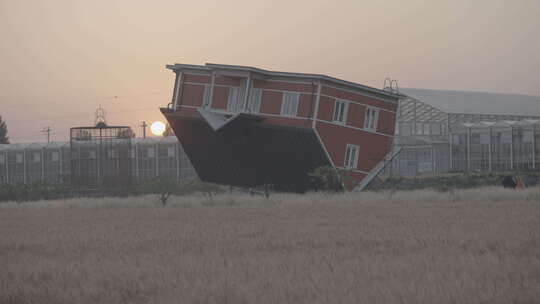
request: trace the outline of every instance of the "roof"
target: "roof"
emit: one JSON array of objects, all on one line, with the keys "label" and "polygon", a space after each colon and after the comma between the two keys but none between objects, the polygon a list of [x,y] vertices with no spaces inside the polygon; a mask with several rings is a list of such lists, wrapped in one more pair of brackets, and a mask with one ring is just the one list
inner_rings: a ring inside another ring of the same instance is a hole
[{"label": "roof", "polygon": [[[35,142],[33,143],[26,143],[4,144],[0,144],[0,152],[11,151],[31,150],[48,149],[59,149],[65,147],[70,147],[70,142]],[[131,144],[134,145],[167,144],[171,144],[178,143],[178,139],[174,136],[168,136],[166,137],[158,137],[136,138],[131,138]],[[93,141],[88,144],[94,144],[97,142]]]},{"label": "roof", "polygon": [[531,116],[540,116],[540,97],[536,96],[482,92],[438,90],[410,88],[399,88],[401,93],[431,106],[446,113],[475,114],[506,115]]},{"label": "roof", "polygon": [[340,85],[359,89],[380,96],[392,99],[397,101],[400,97],[400,95],[395,93],[367,86],[361,84],[340,79],[321,74],[299,73],[275,71],[271,71],[249,66],[230,65],[206,63],[205,65],[180,64],[176,63],[173,65],[167,65],[166,68],[173,70],[187,69],[207,71],[223,70],[255,73],[267,76],[282,77],[288,77],[308,79],[328,81]]}]

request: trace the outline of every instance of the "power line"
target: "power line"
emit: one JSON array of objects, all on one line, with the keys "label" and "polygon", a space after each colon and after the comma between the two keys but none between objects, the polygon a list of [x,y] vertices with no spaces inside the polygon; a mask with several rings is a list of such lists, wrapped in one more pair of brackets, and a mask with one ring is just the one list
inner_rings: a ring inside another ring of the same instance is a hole
[{"label": "power line", "polygon": [[146,128],[147,126],[146,121],[143,121],[141,125],[140,126],[142,129],[143,138],[146,138]]},{"label": "power line", "polygon": [[50,134],[52,130],[48,125],[46,128],[45,126],[42,130],[42,132],[47,134],[47,141],[49,144],[50,140]]}]

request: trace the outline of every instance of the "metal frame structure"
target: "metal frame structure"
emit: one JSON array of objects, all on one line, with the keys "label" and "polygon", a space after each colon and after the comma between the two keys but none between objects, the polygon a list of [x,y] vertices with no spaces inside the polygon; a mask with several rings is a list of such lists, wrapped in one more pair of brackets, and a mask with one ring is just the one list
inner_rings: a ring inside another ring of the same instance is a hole
[{"label": "metal frame structure", "polygon": [[127,186],[131,183],[130,164],[129,157],[131,146],[131,140],[133,133],[130,127],[124,126],[108,126],[104,124],[99,124],[94,127],[76,127],[70,129],[71,167],[71,183],[74,188],[114,188]]},{"label": "metal frame structure", "polygon": [[394,145],[402,149],[400,153],[384,171],[384,175],[400,175],[404,176],[431,175],[447,172],[482,172],[524,170],[534,170],[539,168],[540,141],[539,132],[540,116],[461,113],[449,113],[432,106],[427,103],[405,95],[400,101]]},{"label": "metal frame structure", "polygon": [[[0,184],[17,184],[39,182],[43,181],[51,184],[70,183],[71,177],[71,150],[69,142],[53,142],[49,143],[32,143],[0,145]],[[188,157],[175,136],[155,138],[151,137],[145,138],[132,138],[130,155],[129,159],[131,179],[134,183],[139,183],[159,177],[171,177],[180,180],[196,178],[196,174]],[[148,149],[154,149],[157,145],[158,153],[148,159]],[[40,155],[37,159],[35,153]]]}]

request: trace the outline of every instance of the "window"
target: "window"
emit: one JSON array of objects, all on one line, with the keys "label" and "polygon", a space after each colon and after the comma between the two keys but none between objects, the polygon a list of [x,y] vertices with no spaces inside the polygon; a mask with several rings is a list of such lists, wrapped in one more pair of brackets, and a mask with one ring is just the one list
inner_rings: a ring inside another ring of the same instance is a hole
[{"label": "window", "polygon": [[107,152],[107,157],[110,158],[115,158],[115,153],[114,149],[108,149]]},{"label": "window", "polygon": [[290,116],[292,117],[297,116],[298,107],[299,101],[299,93],[292,93],[288,92],[283,94],[283,97],[281,109],[281,115],[286,116]]},{"label": "window", "polygon": [[207,107],[211,106],[210,95],[211,92],[210,87],[209,85],[205,85],[204,88],[203,103],[203,107]]},{"label": "window", "polygon": [[96,157],[96,151],[94,150],[90,150],[89,153],[89,158],[91,159],[95,159]]},{"label": "window", "polygon": [[0,164],[4,164],[5,162],[5,156],[6,155],[2,154],[0,156]]},{"label": "window", "polygon": [[411,136],[412,134],[412,127],[411,123],[400,123],[400,128],[399,134],[403,136]]},{"label": "window", "polygon": [[259,113],[260,111],[261,102],[262,96],[262,89],[256,88],[252,88],[248,102],[247,108],[250,112],[255,113]]},{"label": "window", "polygon": [[366,114],[364,124],[364,129],[372,131],[376,131],[377,130],[377,126],[379,111],[378,109],[370,107],[367,107],[366,112]]},{"label": "window", "polygon": [[423,127],[423,123],[418,122],[414,125],[416,126],[415,134],[418,135],[423,135],[423,131],[424,131]]},{"label": "window", "polygon": [[133,148],[133,146],[130,150],[130,158],[135,158],[136,148]]},{"label": "window", "polygon": [[55,151],[54,150],[51,154],[51,158],[52,162],[58,162],[59,160],[59,152]]},{"label": "window", "polygon": [[480,144],[489,144],[490,136],[489,138],[489,133],[480,133]]},{"label": "window", "polygon": [[39,152],[35,152],[34,154],[33,152],[33,161],[36,162],[40,162],[41,160],[41,154]]},{"label": "window", "polygon": [[227,110],[231,112],[240,112],[240,111],[242,107],[242,101],[240,97],[239,90],[239,88],[235,87],[230,87],[229,90],[228,101],[227,106]]},{"label": "window", "polygon": [[346,149],[344,165],[345,168],[349,169],[353,169],[357,168],[358,162],[358,160],[359,146],[350,144],[347,144]]},{"label": "window", "polygon": [[335,103],[334,110],[333,121],[336,122],[344,124],[346,123],[347,115],[348,103],[344,101],[336,101]]},{"label": "window", "polygon": [[175,148],[173,147],[168,147],[167,150],[167,157],[175,157]]},{"label": "window", "polygon": [[425,135],[429,135],[431,134],[430,129],[430,124],[428,123],[424,123],[423,127],[424,129],[424,130],[423,134]]},{"label": "window", "polygon": [[17,153],[16,156],[16,163],[22,163],[23,161],[23,154],[21,153]]},{"label": "window", "polygon": [[152,158],[155,157],[155,151],[153,147],[151,147],[147,149],[147,156],[148,158]]}]

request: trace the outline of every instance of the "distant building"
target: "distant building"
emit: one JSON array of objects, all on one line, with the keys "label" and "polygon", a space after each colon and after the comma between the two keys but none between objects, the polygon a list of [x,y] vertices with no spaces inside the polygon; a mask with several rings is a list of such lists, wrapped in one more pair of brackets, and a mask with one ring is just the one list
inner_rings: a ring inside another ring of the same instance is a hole
[{"label": "distant building", "polygon": [[248,187],[272,184],[278,190],[301,192],[310,189],[310,172],[320,166],[332,166],[345,174],[344,185],[347,190],[361,189],[391,150],[399,95],[359,84],[323,75],[269,71],[252,67],[215,64],[197,65],[176,64],[166,66],[176,74],[173,99],[169,107],[161,109],[174,130],[199,176],[203,181]]},{"label": "distant building", "polygon": [[[42,181],[50,183],[71,183],[71,168],[72,162],[70,142],[53,142],[51,143],[36,143],[0,145],[0,183],[16,184],[21,183],[27,184]],[[171,136],[160,138],[131,138],[131,147],[129,153],[130,179],[136,183],[140,183],[158,177],[170,177],[179,180],[196,178],[195,172],[176,137]],[[90,160],[95,159],[98,155],[96,151],[97,145],[88,144],[80,147],[81,151],[77,151],[81,157]],[[114,150],[106,151],[105,156],[112,161],[115,157]]]},{"label": "distant building", "polygon": [[540,97],[511,94],[413,89],[400,89],[399,92],[404,95],[399,105],[395,144],[396,149],[401,148],[400,152],[394,160],[385,167],[384,174],[405,176],[428,175],[450,172],[483,172],[539,169],[540,162]]}]

